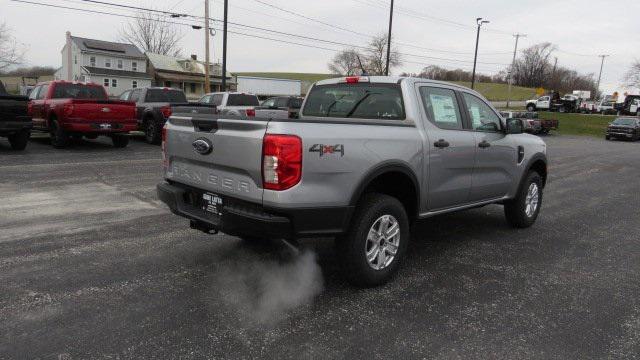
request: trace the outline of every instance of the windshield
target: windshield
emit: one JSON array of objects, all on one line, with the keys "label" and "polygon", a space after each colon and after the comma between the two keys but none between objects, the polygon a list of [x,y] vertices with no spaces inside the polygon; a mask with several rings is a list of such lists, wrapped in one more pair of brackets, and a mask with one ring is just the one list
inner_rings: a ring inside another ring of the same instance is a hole
[{"label": "windshield", "polygon": [[620,125],[631,126],[635,125],[636,120],[631,118],[618,118],[612,123],[615,125]]},{"label": "windshield", "polygon": [[229,94],[227,102],[227,106],[259,106],[259,101],[256,95],[241,94]]},{"label": "windshield", "polygon": [[64,99],[68,98],[73,99],[90,99],[107,100],[108,98],[104,88],[98,86],[82,84],[60,83],[55,85],[53,94],[51,98],[58,99]]},{"label": "windshield", "polygon": [[176,103],[188,103],[185,94],[181,90],[167,89],[147,89],[146,102],[153,102]]},{"label": "windshield", "polygon": [[309,95],[303,112],[305,116],[359,118],[391,120],[401,120],[405,118],[404,106],[399,85],[395,84],[382,84],[360,83],[358,84],[339,84],[321,85],[313,87]]}]

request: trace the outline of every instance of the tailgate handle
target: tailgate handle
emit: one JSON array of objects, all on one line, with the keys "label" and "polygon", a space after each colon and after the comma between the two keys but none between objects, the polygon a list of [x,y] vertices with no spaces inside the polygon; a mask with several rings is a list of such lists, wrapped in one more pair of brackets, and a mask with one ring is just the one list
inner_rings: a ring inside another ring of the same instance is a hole
[{"label": "tailgate handle", "polygon": [[218,130],[218,126],[217,121],[203,120],[195,120],[195,119],[191,121],[196,131],[201,132],[215,132]]}]

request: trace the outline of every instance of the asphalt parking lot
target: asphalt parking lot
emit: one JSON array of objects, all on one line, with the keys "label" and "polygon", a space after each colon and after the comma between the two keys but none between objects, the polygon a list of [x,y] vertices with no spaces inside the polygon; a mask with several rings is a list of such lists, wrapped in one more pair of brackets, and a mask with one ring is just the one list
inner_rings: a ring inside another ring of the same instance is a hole
[{"label": "asphalt parking lot", "polygon": [[126,149],[113,149],[107,140],[86,141],[66,150],[54,150],[45,139],[32,139],[26,152],[11,152],[5,139],[0,140],[0,358],[82,359],[87,358],[197,358],[364,358],[368,359],[451,358],[637,358],[640,353],[640,142],[607,142],[602,139],[549,136],[550,182],[545,193],[541,216],[533,228],[517,231],[507,226],[500,206],[492,206],[431,219],[417,225],[407,259],[396,280],[383,287],[363,290],[351,288],[340,276],[330,240],[304,241],[302,254],[295,256],[284,245],[250,246],[225,235],[208,236],[189,229],[186,220],[172,215],[155,197],[155,184],[161,180],[160,149],[135,139]]}]

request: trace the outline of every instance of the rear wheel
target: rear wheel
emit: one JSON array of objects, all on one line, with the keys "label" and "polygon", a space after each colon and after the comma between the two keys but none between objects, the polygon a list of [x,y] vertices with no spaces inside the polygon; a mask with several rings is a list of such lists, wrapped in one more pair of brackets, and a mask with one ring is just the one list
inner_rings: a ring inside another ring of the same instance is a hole
[{"label": "rear wheel", "polygon": [[606,135],[605,138],[607,140],[611,140],[611,136],[610,135]]},{"label": "rear wheel", "polygon": [[146,142],[150,144],[159,144],[161,139],[161,130],[154,118],[148,118],[145,122],[144,128],[145,138]]},{"label": "rear wheel", "polygon": [[64,148],[68,145],[69,141],[69,134],[62,128],[60,126],[57,120],[53,119],[50,123],[50,135],[51,143],[54,148]]},{"label": "rear wheel", "polygon": [[534,224],[539,214],[542,203],[543,193],[541,176],[536,171],[530,171],[527,176],[515,199],[505,202],[504,208],[506,219],[511,226],[519,228],[527,228]]},{"label": "rear wheel", "polygon": [[30,131],[28,130],[23,130],[19,132],[8,136],[8,139],[13,150],[23,150],[27,147],[28,141],[30,137]]},{"label": "rear wheel", "polygon": [[530,105],[527,106],[527,111],[532,112],[533,112],[537,109],[536,108],[535,106],[530,104]]},{"label": "rear wheel", "polygon": [[121,134],[115,134],[111,136],[111,139],[114,147],[117,148],[123,148],[127,146],[129,142],[129,138],[125,135]]},{"label": "rear wheel", "polygon": [[347,279],[354,285],[368,287],[381,285],[387,282],[397,271],[404,255],[410,238],[409,221],[404,207],[396,198],[382,194],[368,194],[360,201],[353,218],[350,229],[345,236],[337,239],[336,247],[343,271]]}]

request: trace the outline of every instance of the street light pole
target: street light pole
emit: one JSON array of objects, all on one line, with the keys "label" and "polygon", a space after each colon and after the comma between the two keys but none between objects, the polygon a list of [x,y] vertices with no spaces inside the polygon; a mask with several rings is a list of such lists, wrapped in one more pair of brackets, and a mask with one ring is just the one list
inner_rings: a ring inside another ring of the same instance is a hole
[{"label": "street light pole", "polygon": [[210,74],[209,70],[210,58],[210,40],[209,35],[210,37],[209,22],[209,0],[205,0],[205,75],[204,90],[205,94],[211,92],[210,83]]},{"label": "street light pole", "polygon": [[224,8],[223,31],[223,52],[222,75],[222,91],[227,91],[226,86],[227,52],[227,35],[228,13],[228,0],[224,0]]},{"label": "street light pole", "polygon": [[480,31],[482,24],[489,23],[489,21],[487,20],[483,20],[483,18],[478,18],[476,19],[477,23],[477,34],[475,50],[474,61],[472,76],[471,89],[474,89],[475,82],[476,68],[478,50],[479,40]]},{"label": "street light pole", "polygon": [[388,32],[387,51],[386,64],[385,71],[385,75],[388,76],[389,74],[390,59],[391,53],[391,46],[392,28],[393,14],[394,4],[394,0],[391,0],[390,7],[389,27]]},{"label": "street light pole", "polygon": [[513,35],[516,38],[512,62],[511,67],[509,74],[508,89],[508,94],[506,106],[508,110],[509,106],[510,108],[511,90],[512,92],[513,75],[514,67],[516,59],[518,44],[519,38],[521,37],[525,37],[528,35],[524,34],[520,34],[518,33]]}]

